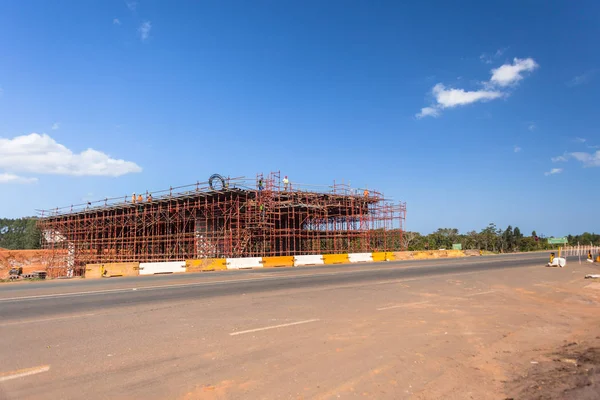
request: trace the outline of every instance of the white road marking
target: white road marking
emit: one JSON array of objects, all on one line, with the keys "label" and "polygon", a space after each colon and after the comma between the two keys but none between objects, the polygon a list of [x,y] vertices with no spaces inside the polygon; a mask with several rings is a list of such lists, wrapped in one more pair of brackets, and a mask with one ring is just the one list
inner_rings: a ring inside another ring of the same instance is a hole
[{"label": "white road marking", "polygon": [[392,306],[378,308],[375,310],[380,311],[392,309],[406,307],[416,305],[425,304],[430,302],[428,301],[424,301],[420,302],[417,302],[400,304]]},{"label": "white road marking", "polygon": [[50,367],[49,365],[44,365],[42,366],[22,369],[3,373],[0,373],[0,382],[2,382],[10,380],[37,374],[49,371]]},{"label": "white road marking", "polygon": [[45,322],[52,321],[68,319],[77,318],[82,317],[93,316],[96,314],[84,314],[80,315],[77,315],[60,317],[41,319],[30,320],[20,321],[5,323],[0,324],[0,327],[4,327],[7,326],[24,324],[31,323]]},{"label": "white road marking", "polygon": [[481,292],[469,294],[464,297],[471,297],[475,296],[488,294],[495,293],[497,292],[494,290],[490,290],[492,291]]},{"label": "white road marking", "polygon": [[233,336],[250,333],[267,330],[274,329],[291,326],[303,324],[313,322],[319,321],[319,319],[309,319],[311,320],[307,320],[289,323],[259,328],[249,330],[234,332],[228,335]]}]

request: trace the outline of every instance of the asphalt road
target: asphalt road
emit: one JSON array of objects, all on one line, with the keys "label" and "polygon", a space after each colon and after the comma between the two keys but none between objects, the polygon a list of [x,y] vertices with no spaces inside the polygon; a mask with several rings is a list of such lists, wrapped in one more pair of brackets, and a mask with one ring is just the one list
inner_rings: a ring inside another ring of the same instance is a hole
[{"label": "asphalt road", "polygon": [[[383,357],[396,351],[393,343],[376,341],[365,347],[365,338],[398,337],[400,326],[380,317],[380,312],[417,306],[431,289],[430,282],[435,282],[442,294],[449,279],[475,279],[470,286],[480,294],[486,294],[483,278],[495,280],[509,275],[518,282],[519,271],[546,264],[548,253],[522,254],[454,259],[239,271],[92,280],[73,280],[1,285],[0,290],[0,331],[4,340],[0,350],[0,398],[12,399],[219,398],[332,398],[346,389],[339,384],[359,375],[374,353]],[[353,348],[335,363],[330,353],[345,346]],[[417,338],[412,344],[427,346]],[[403,398],[394,391],[390,398]],[[354,331],[365,331],[354,337]]]}]

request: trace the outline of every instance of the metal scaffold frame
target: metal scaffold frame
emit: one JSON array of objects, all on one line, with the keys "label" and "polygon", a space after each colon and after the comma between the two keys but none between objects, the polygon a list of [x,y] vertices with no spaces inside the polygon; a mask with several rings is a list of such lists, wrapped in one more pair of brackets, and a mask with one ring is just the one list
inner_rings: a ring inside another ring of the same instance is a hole
[{"label": "metal scaffold frame", "polygon": [[79,271],[89,263],[171,261],[190,259],[281,256],[312,254],[360,252],[401,250],[403,228],[406,212],[406,204],[387,202],[379,191],[354,189],[344,183],[320,187],[294,183],[283,184],[278,171],[265,176],[258,174],[255,181],[242,178],[225,178],[215,175],[208,181],[146,194],[143,198],[134,196],[113,198],[52,210],[41,210],[38,225],[42,232],[42,248],[67,251],[69,267]]}]

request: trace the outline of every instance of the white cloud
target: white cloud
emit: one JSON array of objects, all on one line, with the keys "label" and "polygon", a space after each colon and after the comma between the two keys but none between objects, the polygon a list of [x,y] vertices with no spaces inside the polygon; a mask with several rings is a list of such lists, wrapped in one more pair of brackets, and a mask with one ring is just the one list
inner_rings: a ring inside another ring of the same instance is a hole
[{"label": "white cloud", "polygon": [[436,117],[440,116],[442,109],[453,108],[459,106],[466,105],[480,101],[486,101],[495,99],[503,96],[503,92],[485,90],[471,91],[466,91],[462,89],[446,88],[443,84],[439,83],[433,87],[432,92],[435,98],[436,104],[429,107],[422,108],[420,112],[415,115],[417,119],[420,119],[429,116]]},{"label": "white cloud", "polygon": [[60,123],[56,122],[52,125],[51,129],[54,130],[58,130],[60,127]]},{"label": "white cloud", "polygon": [[518,153],[522,151],[522,148],[518,146],[514,146],[514,149],[513,149],[515,153]]},{"label": "white cloud", "polygon": [[582,163],[584,167],[600,167],[600,149],[594,153],[578,152],[574,152],[567,154],[571,157],[574,158]]},{"label": "white cloud", "polygon": [[[471,91],[466,91],[463,89],[450,88],[448,89],[441,83],[436,84],[432,90],[436,103],[428,107],[422,108],[420,112],[415,115],[419,119],[428,116],[432,116],[436,117],[440,115],[439,110],[449,108],[470,104],[481,101],[487,101],[497,99],[508,95],[507,91],[500,91],[504,88],[514,84],[523,79],[523,72],[533,71],[539,66],[532,58],[522,59],[515,58],[512,64],[506,64],[491,71],[492,75],[489,81],[483,83],[483,89]],[[531,124],[529,129],[535,129],[535,125]]]},{"label": "white cloud", "polygon": [[567,157],[563,156],[559,156],[555,157],[552,157],[551,160],[553,162],[565,162],[567,161]]},{"label": "white cloud", "polygon": [[149,37],[152,26],[150,21],[146,21],[142,23],[138,29],[138,32],[142,41],[146,40]]},{"label": "white cloud", "polygon": [[446,89],[443,84],[436,84],[432,90],[437,102],[441,108],[452,108],[458,106],[470,104],[475,102],[495,99],[503,96],[502,92],[485,90],[471,91],[466,91],[462,89]]},{"label": "white cloud", "polygon": [[534,123],[530,123],[528,126],[528,130],[533,132],[534,131],[537,129],[537,125]]},{"label": "white cloud", "polygon": [[126,5],[131,11],[135,11],[137,7],[138,3],[135,1],[128,1],[127,0]]},{"label": "white cloud", "polygon": [[531,58],[523,59],[514,58],[513,63],[511,64],[505,64],[498,68],[492,70],[492,76],[489,83],[496,86],[505,87],[516,83],[523,79],[522,72],[531,72],[540,66]]},{"label": "white cloud", "polygon": [[22,177],[9,173],[0,173],[0,184],[11,183],[17,183],[22,184],[33,183],[37,181],[37,178],[28,178]]},{"label": "white cloud", "polygon": [[130,173],[142,172],[142,168],[133,162],[113,158],[102,152],[92,149],[85,150],[80,153],[75,153],[63,145],[58,143],[48,135],[32,133],[28,135],[18,136],[12,139],[0,139],[0,168],[10,172],[22,172],[78,176],[109,176],[116,177]]},{"label": "white cloud", "polygon": [[573,140],[577,143],[585,143],[587,140],[584,138],[577,137]]},{"label": "white cloud", "polygon": [[121,25],[121,21],[117,18],[114,18],[113,20],[113,24],[116,25]]},{"label": "white cloud", "polygon": [[592,69],[580,75],[576,76],[568,82],[567,81],[567,86],[572,87],[581,85],[589,82],[594,76],[598,70],[596,69]]},{"label": "white cloud", "polygon": [[429,116],[437,118],[440,114],[440,113],[439,109],[432,107],[423,107],[420,112],[415,115],[416,118],[419,119]]},{"label": "white cloud", "polygon": [[547,176],[561,173],[564,170],[561,168],[554,168],[549,171],[544,173],[545,176]]}]

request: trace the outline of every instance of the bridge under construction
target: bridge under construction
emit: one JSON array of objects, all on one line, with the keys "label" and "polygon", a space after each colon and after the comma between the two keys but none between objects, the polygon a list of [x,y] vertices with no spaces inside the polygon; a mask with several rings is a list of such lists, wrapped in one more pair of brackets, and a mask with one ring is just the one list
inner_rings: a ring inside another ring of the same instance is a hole
[{"label": "bridge under construction", "polygon": [[383,194],[374,190],[354,189],[346,184],[335,183],[329,186],[315,186],[299,184],[282,179],[278,171],[264,176],[260,174],[254,179],[223,177],[215,174],[208,181],[130,197],[107,198],[102,200],[50,210],[40,210],[38,225],[42,232],[42,248],[66,252],[70,269],[80,270],[90,263],[175,261],[187,259],[286,256],[313,254],[400,250],[406,211],[405,203],[394,203],[385,199]]}]

